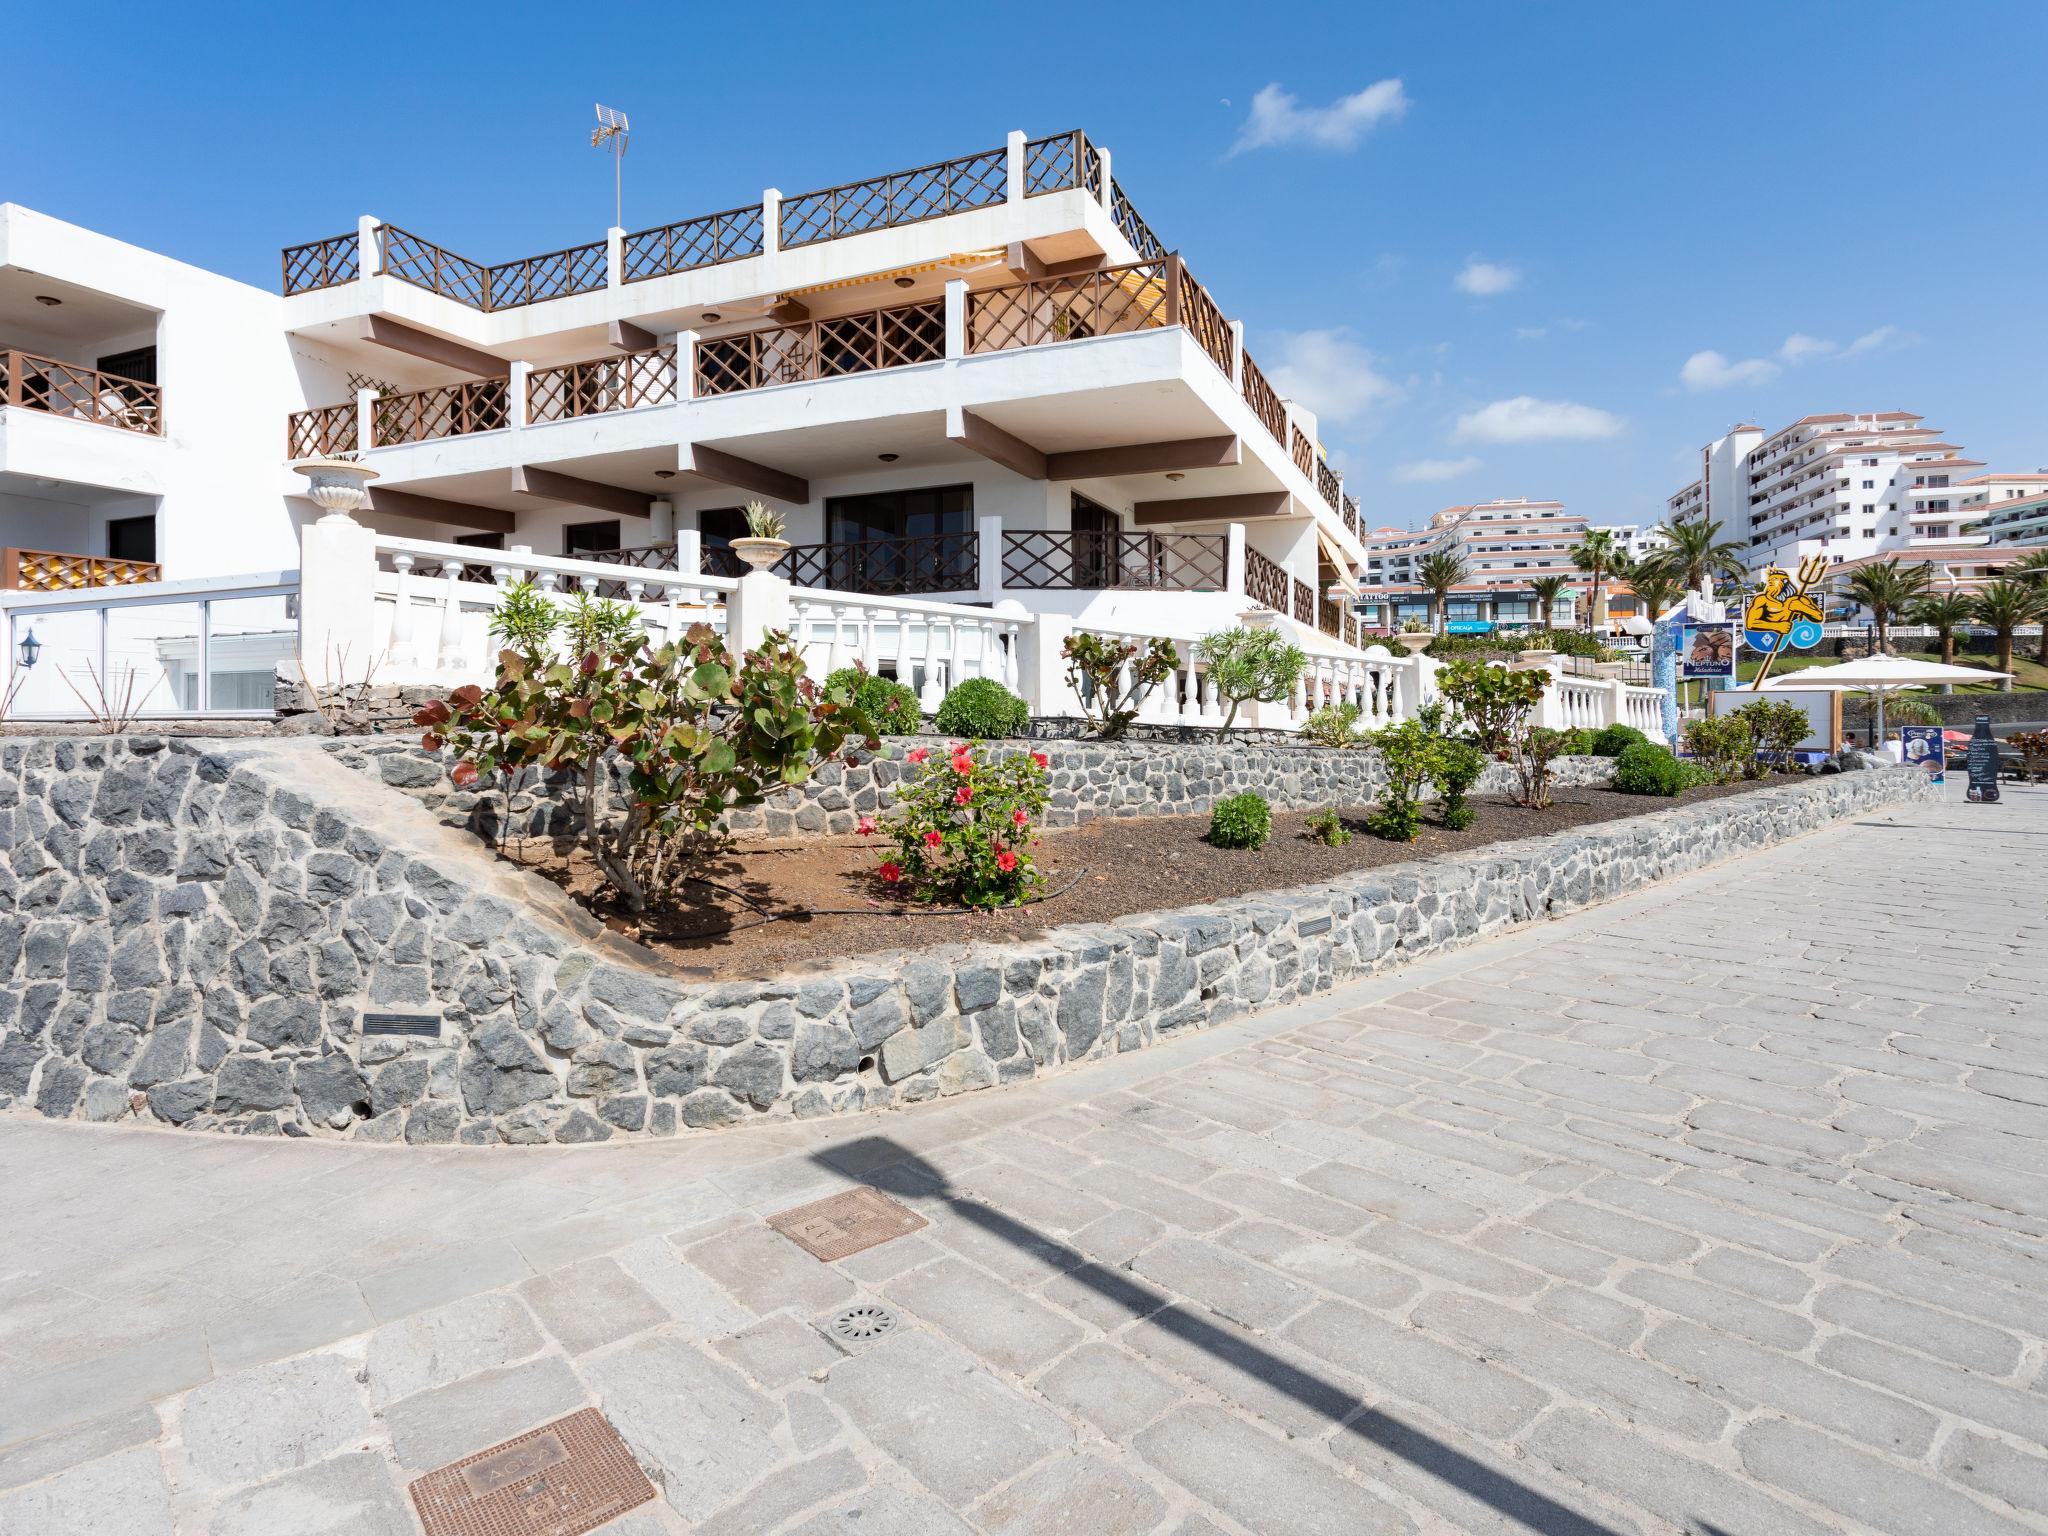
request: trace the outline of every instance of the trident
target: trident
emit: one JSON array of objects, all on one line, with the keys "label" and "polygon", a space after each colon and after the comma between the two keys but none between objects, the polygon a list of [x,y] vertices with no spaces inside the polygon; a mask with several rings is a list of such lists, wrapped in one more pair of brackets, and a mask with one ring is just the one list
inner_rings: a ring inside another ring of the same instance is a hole
[{"label": "trident", "polygon": [[[1795,575],[1798,595],[1804,596],[1823,580],[1828,570],[1827,557],[1817,554],[1802,558]],[[1787,646],[1782,643],[1766,655],[1751,686],[1751,691],[1759,691],[1766,680],[1773,663]]]}]

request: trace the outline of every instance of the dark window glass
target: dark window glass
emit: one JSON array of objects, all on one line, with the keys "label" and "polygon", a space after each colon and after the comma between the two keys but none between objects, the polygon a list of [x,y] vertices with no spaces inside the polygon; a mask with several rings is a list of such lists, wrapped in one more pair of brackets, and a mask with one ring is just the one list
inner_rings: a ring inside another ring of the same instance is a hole
[{"label": "dark window glass", "polygon": [[566,525],[563,531],[565,557],[574,557],[593,552],[608,552],[621,548],[620,532],[621,522],[613,520]]},{"label": "dark window glass", "polygon": [[707,547],[728,547],[733,539],[746,536],[746,524],[743,509],[737,505],[702,509],[698,514],[701,545]]},{"label": "dark window glass", "polygon": [[827,499],[827,539],[833,543],[862,542],[883,539],[964,533],[972,529],[972,485],[961,485],[933,488],[920,488]]},{"label": "dark window glass", "polygon": [[107,529],[107,554],[109,558],[153,563],[157,560],[156,521],[154,514],[108,520]]},{"label": "dark window glass", "polygon": [[125,352],[98,357],[96,365],[100,371],[151,385],[157,382],[157,347],[151,345]]}]

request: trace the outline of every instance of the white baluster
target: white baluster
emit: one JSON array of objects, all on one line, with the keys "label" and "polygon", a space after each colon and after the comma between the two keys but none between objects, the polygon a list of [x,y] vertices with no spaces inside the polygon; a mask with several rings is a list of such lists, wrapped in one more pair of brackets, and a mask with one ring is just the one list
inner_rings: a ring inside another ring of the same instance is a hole
[{"label": "white baluster", "polygon": [[551,595],[559,590],[559,577],[557,572],[547,568],[539,568],[535,585],[545,594]]},{"label": "white baluster", "polygon": [[897,609],[894,655],[897,682],[916,691],[917,684],[917,672],[911,656],[911,628],[910,615],[905,611]]},{"label": "white baluster", "polygon": [[833,604],[832,609],[832,636],[826,666],[826,676],[837,671],[847,665],[844,630],[847,608],[842,604]]},{"label": "white baluster", "polygon": [[1194,647],[1190,647],[1183,653],[1181,701],[1179,720],[1183,725],[1198,725],[1204,720],[1201,694],[1201,676],[1197,670]]},{"label": "white baluster", "polygon": [[388,645],[389,653],[402,664],[416,661],[413,648],[413,631],[410,588],[410,573],[414,560],[410,554],[398,553],[392,557],[395,574],[395,599]]},{"label": "white baluster", "polygon": [[464,664],[462,628],[459,585],[462,569],[460,561],[448,561],[441,566],[445,584],[438,653],[439,666],[445,670],[460,670]]},{"label": "white baluster", "polygon": [[[939,646],[940,619],[935,616],[927,616],[925,623],[926,642],[925,647],[926,665],[920,700],[921,708],[928,713],[935,712],[943,700],[948,687],[946,663],[941,657]],[[951,639],[949,626],[948,641]]]}]

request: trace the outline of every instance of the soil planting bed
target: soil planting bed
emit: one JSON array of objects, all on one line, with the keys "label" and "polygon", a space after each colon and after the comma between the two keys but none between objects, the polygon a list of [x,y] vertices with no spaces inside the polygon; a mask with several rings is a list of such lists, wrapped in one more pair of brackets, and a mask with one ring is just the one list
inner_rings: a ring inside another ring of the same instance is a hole
[{"label": "soil planting bed", "polygon": [[957,916],[897,907],[874,874],[883,847],[879,838],[763,839],[746,841],[706,863],[688,901],[635,916],[613,900],[582,852],[540,838],[510,839],[501,850],[503,857],[561,886],[615,931],[642,943],[687,979],[759,979],[881,951],[1022,939],[1062,925],[1113,921],[1131,914],[1322,882],[1345,874],[1636,816],[1788,782],[1792,776],[1777,775],[1753,783],[1694,789],[1670,801],[1587,787],[1558,790],[1551,806],[1539,812],[1496,797],[1474,797],[1475,824],[1455,833],[1427,818],[1414,843],[1385,842],[1363,831],[1364,807],[1343,812],[1353,840],[1338,848],[1315,842],[1305,832],[1309,813],[1274,813],[1272,840],[1259,852],[1219,850],[1205,841],[1209,815],[1104,820],[1044,832],[1038,858],[1048,877],[1048,898],[1023,908]]}]

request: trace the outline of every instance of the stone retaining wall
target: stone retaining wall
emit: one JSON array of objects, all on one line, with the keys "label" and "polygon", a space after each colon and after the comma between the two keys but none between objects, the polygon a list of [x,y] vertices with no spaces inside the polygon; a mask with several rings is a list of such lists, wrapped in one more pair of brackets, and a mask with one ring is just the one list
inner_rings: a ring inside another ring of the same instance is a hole
[{"label": "stone retaining wall", "polygon": [[[1383,761],[1376,752],[1233,740],[1224,745],[1078,741],[1044,745],[1052,785],[1046,825],[1067,827],[1100,818],[1202,813],[1230,794],[1256,790],[1278,811],[1360,806],[1374,801],[1386,781]],[[442,822],[494,837],[501,831],[532,836],[567,831],[573,823],[566,777],[530,769],[483,791],[458,791],[447,779],[452,759],[427,754],[412,743],[371,737],[327,742],[337,759],[420,801]],[[769,803],[735,812],[731,824],[738,835],[851,834],[859,817],[886,809],[905,773],[904,753],[931,741],[900,736],[886,739],[879,754],[857,753],[858,765],[827,764],[809,784],[780,792]],[[1553,781],[1559,788],[1609,784],[1615,767],[1612,758],[1559,758],[1553,765]],[[1508,764],[1488,763],[1475,793],[1510,793],[1517,783]],[[999,750],[1029,750],[1020,742],[995,744]]]},{"label": "stone retaining wall", "polygon": [[[419,1143],[586,1142],[727,1124],[767,1114],[819,1115],[904,1103],[1021,1079],[1207,1025],[1596,901],[1887,803],[1935,793],[1915,769],[1856,772],[1219,904],[1054,930],[1036,941],[875,956],[763,983],[685,984],[654,970],[644,953],[608,935],[548,885],[492,860],[474,841],[307,742],[47,740],[0,742],[0,1101],[54,1117]],[[370,1011],[427,1017],[433,1036],[364,1034]]]}]

